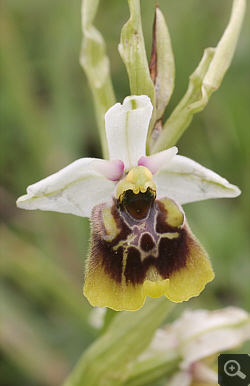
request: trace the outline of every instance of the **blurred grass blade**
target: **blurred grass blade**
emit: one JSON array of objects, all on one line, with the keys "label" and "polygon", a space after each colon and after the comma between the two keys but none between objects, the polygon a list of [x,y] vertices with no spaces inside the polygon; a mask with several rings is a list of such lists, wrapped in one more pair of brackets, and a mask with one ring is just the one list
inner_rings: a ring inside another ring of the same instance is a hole
[{"label": "blurred grass blade", "polygon": [[122,386],[150,386],[156,381],[165,376],[165,377],[172,372],[177,369],[180,359],[176,352],[168,352],[164,353],[156,354],[147,359],[141,360],[136,361],[133,365],[130,372],[128,377]]},{"label": "blurred grass blade", "polygon": [[160,151],[173,146],[178,140],[189,125],[192,119],[194,114],[204,109],[212,93],[218,89],[227,70],[230,66],[239,36],[244,16],[246,4],[246,0],[234,0],[231,15],[230,21],[220,41],[215,49],[209,48],[205,50],[202,60],[197,68],[190,78],[188,89],[184,97],[165,123],[163,132],[160,134],[153,147],[153,153]]},{"label": "blurred grass blade", "polygon": [[31,245],[23,239],[18,237],[4,226],[1,226],[1,252],[5,257],[1,262],[1,270],[3,278],[10,280],[20,289],[25,292],[37,302],[47,303],[49,298],[50,303],[56,305],[57,310],[61,310],[71,316],[91,335],[93,332],[87,321],[87,312],[90,307],[83,297],[82,292],[77,289],[73,280],[51,261],[38,249]]},{"label": "blurred grass blade", "polygon": [[174,89],[175,73],[175,68],[174,57],[172,49],[171,41],[168,29],[166,22],[162,13],[157,4],[156,9],[154,27],[152,54],[150,64],[150,73],[154,84],[156,95],[156,120],[160,119],[163,115],[165,109],[169,101]]},{"label": "blurred grass blade", "polygon": [[0,344],[2,354],[14,363],[20,370],[31,378],[33,384],[52,386],[58,385],[65,377],[68,370],[68,365],[66,357],[56,349],[52,348],[48,340],[44,339],[45,335],[43,331],[43,326],[39,317],[25,307],[20,303],[16,295],[6,288],[1,287],[1,339]]},{"label": "blurred grass blade", "polygon": [[63,386],[89,386],[104,385],[115,386],[122,385],[129,374],[130,368],[130,364],[149,344],[156,330],[164,320],[174,304],[169,302],[165,297],[155,299],[149,298],[141,309],[135,312],[121,312],[115,317],[105,333],[83,354],[75,368]]},{"label": "blurred grass blade", "polygon": [[149,67],[147,60],[143,34],[142,30],[140,10],[140,4],[139,0],[128,0],[130,12],[130,17],[127,23],[122,27],[119,49],[120,54],[126,67],[129,78],[131,95],[148,95],[150,98],[154,108],[149,127],[147,145],[147,151],[149,154],[150,146],[150,142],[152,130],[156,119],[156,99],[154,86],[150,76]]},{"label": "blurred grass blade", "polygon": [[[1,11],[1,60],[2,80],[12,102],[11,111],[13,118],[18,122],[18,126],[24,141],[30,154],[32,165],[37,174],[37,178],[44,173],[45,164],[44,160],[50,148],[49,137],[49,131],[50,129],[47,118],[35,92],[36,88],[36,82],[35,75],[32,68],[27,64],[29,63],[27,50],[21,34],[12,19],[7,7],[3,4]],[[4,130],[9,129],[3,125]]]},{"label": "blurred grass blade", "polygon": [[84,0],[82,3],[82,23],[83,37],[80,56],[80,62],[84,70],[88,80],[90,88],[92,92],[94,101],[96,117],[99,130],[103,153],[104,158],[108,159],[108,150],[104,122],[104,116],[106,112],[111,106],[115,104],[115,98],[110,73],[110,69],[109,60],[106,54],[106,48],[104,40],[100,33],[92,24],[99,5],[99,0]]}]

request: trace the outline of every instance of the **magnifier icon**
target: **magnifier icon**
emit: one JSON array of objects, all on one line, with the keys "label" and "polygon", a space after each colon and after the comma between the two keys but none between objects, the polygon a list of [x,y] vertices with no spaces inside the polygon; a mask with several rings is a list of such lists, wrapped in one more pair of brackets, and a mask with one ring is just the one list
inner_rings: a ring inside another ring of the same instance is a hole
[{"label": "magnifier icon", "polygon": [[240,370],[241,368],[239,363],[235,360],[230,360],[226,362],[224,366],[224,371],[226,374],[227,375],[232,377],[237,376],[238,376],[242,379],[245,379],[246,377],[246,375],[242,372]]}]

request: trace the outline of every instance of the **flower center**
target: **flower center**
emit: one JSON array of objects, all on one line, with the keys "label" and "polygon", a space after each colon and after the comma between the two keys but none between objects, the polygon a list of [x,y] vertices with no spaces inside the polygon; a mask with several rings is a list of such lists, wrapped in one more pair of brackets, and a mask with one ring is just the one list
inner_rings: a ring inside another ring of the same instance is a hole
[{"label": "flower center", "polygon": [[138,220],[142,219],[146,217],[149,209],[153,200],[154,200],[155,196],[154,192],[153,192],[149,187],[145,193],[140,192],[136,195],[132,190],[128,190],[123,194],[121,199],[121,203],[129,214],[134,218]]},{"label": "flower center", "polygon": [[132,191],[136,196],[140,193],[146,193],[148,189],[153,193],[155,199],[156,195],[156,186],[153,180],[153,176],[149,169],[143,166],[138,166],[131,169],[125,176],[122,180],[117,183],[115,195],[118,202],[121,202],[124,196],[126,191]]},{"label": "flower center", "polygon": [[138,166],[131,169],[125,176],[122,180],[118,182],[116,189],[116,197],[118,204],[122,210],[126,210],[129,215],[138,220],[145,218],[152,203],[156,196],[156,186],[153,180],[153,176],[149,169],[143,166]]}]

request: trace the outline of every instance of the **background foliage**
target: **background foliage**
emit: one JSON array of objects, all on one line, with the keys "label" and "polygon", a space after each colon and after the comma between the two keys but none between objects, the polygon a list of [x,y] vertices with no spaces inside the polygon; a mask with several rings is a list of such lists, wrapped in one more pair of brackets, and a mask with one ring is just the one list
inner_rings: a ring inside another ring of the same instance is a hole
[{"label": "background foliage", "polygon": [[[15,206],[15,199],[24,193],[27,186],[52,173],[78,158],[88,156],[101,157],[100,147],[90,92],[78,59],[81,41],[80,0],[72,2],[64,0],[3,0],[1,6],[1,69],[1,125],[2,129],[1,152],[2,181],[1,186],[1,261],[2,289],[1,293],[2,333],[1,342],[2,386],[23,385],[50,386],[60,384],[76,362],[82,352],[97,336],[99,332],[88,323],[91,307],[82,294],[84,263],[87,253],[89,230],[88,220],[76,216],[37,211],[33,212],[18,210]],[[217,277],[199,297],[175,308],[172,318],[180,314],[185,307],[211,309],[232,305],[248,308],[249,255],[249,128],[250,124],[249,15],[249,9],[233,62],[219,90],[214,94],[205,110],[196,115],[191,125],[178,144],[180,154],[188,156],[217,172],[242,189],[242,195],[236,199],[213,200],[186,205],[185,210],[193,231],[209,252]],[[201,58],[205,47],[216,45],[229,19],[231,1],[179,0],[159,0],[159,5],[165,16],[171,35],[176,64],[176,88],[165,115],[169,114],[185,92],[191,74]],[[117,101],[121,102],[129,93],[128,77],[117,49],[121,28],[129,16],[127,1],[102,0],[95,24],[105,37]],[[151,49],[151,35],[154,13],[154,1],[144,0],[141,3],[144,34],[149,57]]]}]

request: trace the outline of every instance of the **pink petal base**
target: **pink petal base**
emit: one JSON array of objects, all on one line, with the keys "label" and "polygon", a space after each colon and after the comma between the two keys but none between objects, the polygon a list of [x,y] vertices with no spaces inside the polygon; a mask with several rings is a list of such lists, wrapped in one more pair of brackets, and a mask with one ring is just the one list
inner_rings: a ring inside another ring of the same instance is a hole
[{"label": "pink petal base", "polygon": [[175,146],[171,148],[148,157],[144,156],[139,159],[138,164],[139,166],[143,166],[147,168],[151,171],[152,174],[155,174],[161,169],[169,163],[172,158],[176,155],[178,151],[177,146],[176,148]]},{"label": "pink petal base", "polygon": [[215,371],[210,368],[204,363],[197,361],[198,362],[194,362],[191,366],[191,372],[195,380],[206,383],[216,384],[217,380],[217,375]]},{"label": "pink petal base", "polygon": [[90,162],[89,165],[93,169],[101,174],[109,180],[114,181],[118,181],[123,175],[124,169],[124,165],[122,161],[120,160],[109,161],[100,159],[97,159]]}]

